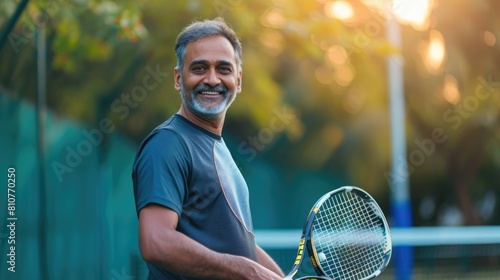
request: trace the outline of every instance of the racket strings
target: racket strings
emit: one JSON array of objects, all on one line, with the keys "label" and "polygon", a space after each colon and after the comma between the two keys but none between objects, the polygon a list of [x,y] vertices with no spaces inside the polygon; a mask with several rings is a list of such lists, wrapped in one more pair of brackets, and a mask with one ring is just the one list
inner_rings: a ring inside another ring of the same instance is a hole
[{"label": "racket strings", "polygon": [[373,274],[384,261],[387,248],[387,239],[384,224],[380,218],[380,212],[372,205],[353,193],[345,192],[331,197],[322,204],[316,216],[313,226],[313,240],[316,253],[324,257],[319,257],[319,261],[322,268],[329,277],[336,279],[358,279],[367,277]]}]

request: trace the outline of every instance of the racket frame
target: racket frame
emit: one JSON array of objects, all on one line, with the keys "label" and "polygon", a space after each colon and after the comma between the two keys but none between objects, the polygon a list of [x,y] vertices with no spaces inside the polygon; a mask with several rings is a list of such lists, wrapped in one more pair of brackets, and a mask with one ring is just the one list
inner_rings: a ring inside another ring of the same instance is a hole
[{"label": "racket frame", "polygon": [[[284,280],[292,280],[292,278],[298,271],[303,260],[304,252],[304,248],[310,243],[310,239],[312,230],[312,226],[315,217],[318,211],[320,206],[334,193],[341,188],[330,192],[323,195],[314,205],[310,211],[306,220],[305,224],[303,228],[302,235],[300,240],[296,258],[292,268]],[[324,272],[321,270],[318,271],[315,266],[317,266],[317,262],[315,259],[313,263],[312,261],[313,266],[320,277],[315,277],[308,276],[300,278],[301,280],[310,279],[331,279],[327,277],[325,278],[320,276],[324,276]],[[314,257],[310,255],[310,259]],[[310,260],[313,261],[313,259]]]},{"label": "racket frame", "polygon": [[383,222],[386,233],[387,246],[384,261],[374,273],[369,276],[362,279],[363,280],[373,279],[379,275],[387,266],[390,260],[392,253],[392,244],[390,232],[388,224],[381,209],[374,199],[365,191],[357,187],[351,186],[344,186],[324,194],[317,202],[316,202],[310,211],[305,223],[299,245],[296,258],[291,270],[283,280],[292,280],[294,275],[298,272],[300,266],[303,260],[304,252],[304,246],[307,247],[308,252],[311,263],[318,276],[305,276],[295,280],[332,280],[325,273],[321,267],[319,258],[316,252],[313,239],[312,238],[312,226],[317,213],[322,204],[332,196],[344,192],[353,192],[364,200],[368,200],[375,209],[381,221]]}]

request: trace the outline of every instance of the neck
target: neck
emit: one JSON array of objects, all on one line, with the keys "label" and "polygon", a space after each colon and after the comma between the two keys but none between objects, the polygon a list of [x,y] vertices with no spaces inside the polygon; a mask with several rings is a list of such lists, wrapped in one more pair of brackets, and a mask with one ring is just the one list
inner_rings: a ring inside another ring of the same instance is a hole
[{"label": "neck", "polygon": [[180,110],[179,108],[178,114],[184,117],[193,123],[215,134],[220,135],[222,134],[222,130],[224,122],[224,116],[222,116],[222,118],[215,120],[207,120],[198,116],[194,114],[190,111],[182,104]]}]

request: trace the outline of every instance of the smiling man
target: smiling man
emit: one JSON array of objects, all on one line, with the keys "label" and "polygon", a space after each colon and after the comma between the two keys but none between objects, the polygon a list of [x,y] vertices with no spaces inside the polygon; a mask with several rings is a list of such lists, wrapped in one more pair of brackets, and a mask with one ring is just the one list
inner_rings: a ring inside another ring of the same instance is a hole
[{"label": "smiling man", "polygon": [[182,101],[179,111],[159,126],[141,143],[134,164],[132,174],[137,213],[139,218],[139,239],[140,251],[148,266],[150,279],[233,279],[270,280],[283,279],[283,273],[270,256],[255,243],[249,204],[248,188],[221,136],[226,111],[241,91],[242,76],[241,61],[241,45],[233,30],[226,25],[222,19],[194,22],[181,31],[177,39],[176,45],[177,65],[174,71],[175,89],[181,93]]}]

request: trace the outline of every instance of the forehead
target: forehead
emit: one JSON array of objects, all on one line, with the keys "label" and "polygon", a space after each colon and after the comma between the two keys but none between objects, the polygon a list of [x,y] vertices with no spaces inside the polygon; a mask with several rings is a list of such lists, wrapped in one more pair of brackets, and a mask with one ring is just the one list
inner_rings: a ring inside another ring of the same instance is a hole
[{"label": "forehead", "polygon": [[222,61],[227,61],[235,64],[236,62],[235,51],[229,40],[222,36],[211,36],[207,37],[204,37],[197,40],[188,44],[186,48],[186,54],[184,60],[185,64],[188,64],[192,61],[198,60],[203,61],[213,62]]}]

